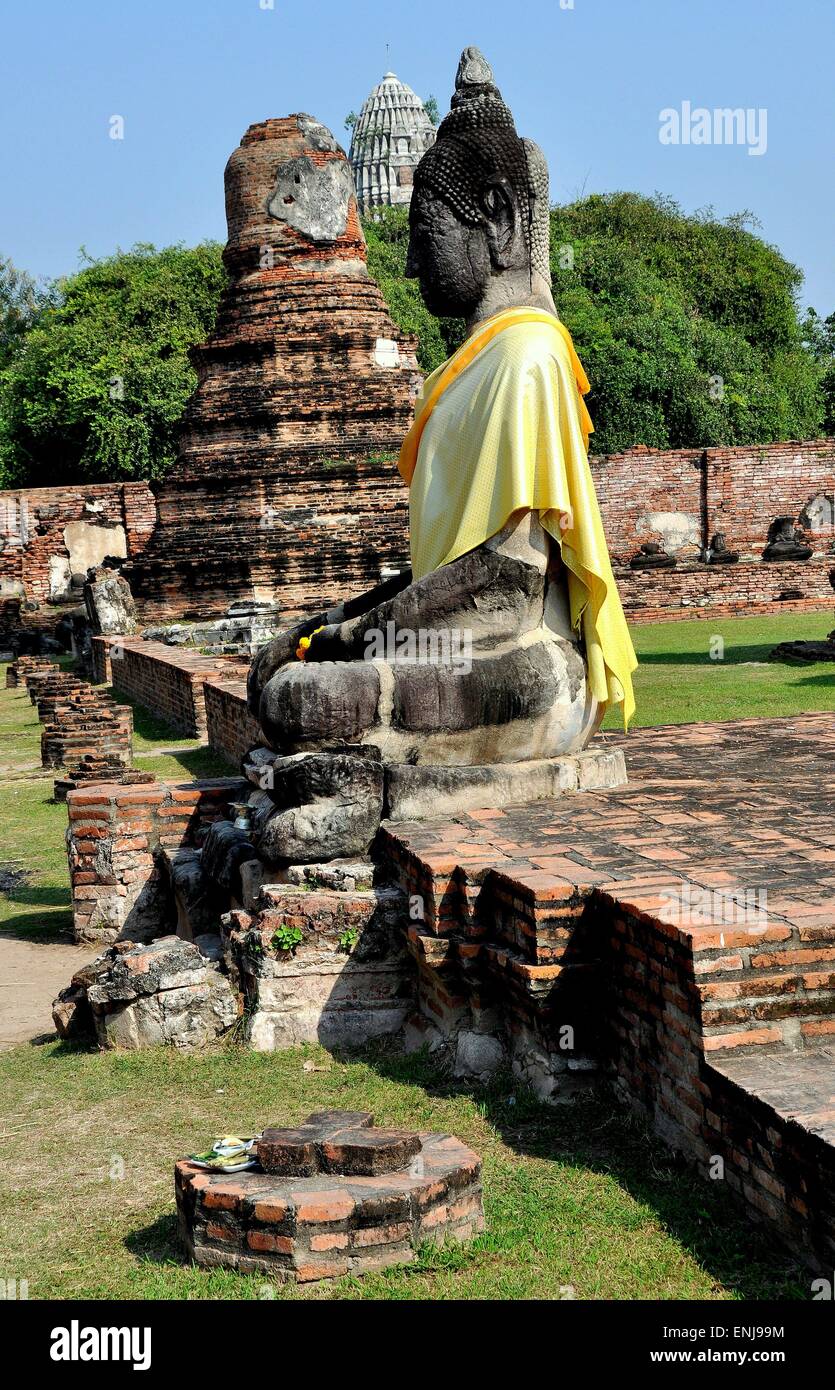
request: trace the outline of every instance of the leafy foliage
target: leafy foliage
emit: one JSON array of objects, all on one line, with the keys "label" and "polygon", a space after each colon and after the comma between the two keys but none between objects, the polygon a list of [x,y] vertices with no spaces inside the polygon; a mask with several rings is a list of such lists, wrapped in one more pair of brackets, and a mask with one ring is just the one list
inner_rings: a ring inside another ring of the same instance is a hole
[{"label": "leafy foliage", "polygon": [[441,116],[438,100],[433,94],[430,94],[423,103],[425,111],[431,123],[436,127],[440,124]]},{"label": "leafy foliage", "polygon": [[147,244],[83,266],[79,272],[57,283],[52,295],[32,312],[24,344],[7,358],[0,371],[0,486],[161,477],[176,455],[176,432],[186,403],[197,382],[187,351],[211,332],[225,279],[219,245],[206,243],[195,248],[171,247],[159,251]]},{"label": "leafy foliage", "polygon": [[26,337],[48,292],[40,290],[32,277],[26,272],[17,269],[9,259],[0,256],[0,370],[7,365],[22,348]]},{"label": "leafy foliage", "polygon": [[298,927],[283,922],[276,930],[271,939],[271,946],[276,950],[293,953],[303,940],[303,931]]},{"label": "leafy foliage", "polygon": [[[556,306],[571,332],[593,387],[588,402],[596,427],[591,446],[598,452],[616,452],[640,443],[662,448],[760,442],[815,436],[832,425],[832,332],[814,351],[798,314],[797,300],[802,274],[748,228],[746,214],[719,223],[710,212],[686,217],[672,200],[624,193],[592,196],[551,212],[551,260]],[[416,285],[403,279],[409,225],[405,211],[393,209],[366,226],[371,271],[378,278],[398,325],[419,335],[419,361],[424,370],[433,370],[464,337],[461,322],[435,320],[423,307]]]},{"label": "leafy foliage", "polygon": [[825,320],[821,320],[814,310],[809,310],[804,325],[804,337],[822,372],[822,389],[824,405],[824,433],[835,434],[835,312]]},{"label": "leafy foliage", "polygon": [[[672,200],[623,193],[591,196],[551,212],[551,258],[556,304],[571,332],[592,384],[589,406],[597,428],[591,446],[598,452],[613,452],[633,446],[680,447],[756,443],[835,432],[835,317],[798,316],[799,271],[751,230],[746,214],[719,223],[710,211],[686,217]],[[188,349],[210,335],[225,280],[219,245],[206,243],[193,249],[141,245],[96,262],[88,260],[77,273],[44,289],[0,257],[0,486],[161,477],[175,457],[177,430],[195,382]],[[405,209],[381,208],[365,222],[370,267],[401,330],[417,335],[419,365],[430,372],[452,353],[465,336],[463,321],[437,319],[425,309],[416,282],[405,279],[409,216]]]}]

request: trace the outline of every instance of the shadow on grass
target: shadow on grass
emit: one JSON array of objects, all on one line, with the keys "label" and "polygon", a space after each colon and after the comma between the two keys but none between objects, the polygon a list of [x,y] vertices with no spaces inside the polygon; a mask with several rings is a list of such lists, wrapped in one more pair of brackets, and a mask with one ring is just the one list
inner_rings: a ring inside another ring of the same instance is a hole
[{"label": "shadow on grass", "polygon": [[[194,778],[236,777],[236,769],[223,757],[207,747],[202,747],[190,750],[174,751],[164,756],[176,762]],[[143,760],[140,756],[137,760],[137,767],[142,770]],[[148,760],[153,761],[154,754]]]},{"label": "shadow on grass", "polygon": [[191,736],[183,733],[115,687],[110,686],[105,688],[107,694],[120,704],[127,705],[132,709],[134,733],[140,738],[155,743],[161,743],[191,740]]},{"label": "shadow on grass", "polygon": [[180,1243],[178,1235],[178,1219],[176,1214],[168,1214],[159,1217],[148,1225],[128,1234],[124,1242],[126,1249],[140,1262],[164,1265],[175,1262],[185,1266],[191,1263]]},{"label": "shadow on grass", "polygon": [[55,885],[31,885],[21,884],[16,886],[9,892],[3,895],[9,902],[23,906],[29,905],[36,906],[70,906],[71,896],[69,885],[65,886]]},{"label": "shadow on grass", "polygon": [[[727,1193],[699,1178],[605,1090],[558,1107],[545,1106],[506,1073],[486,1088],[456,1082],[438,1068],[425,1051],[409,1055],[398,1054],[391,1045],[380,1044],[338,1056],[340,1062],[366,1065],[388,1082],[417,1087],[433,1098],[466,1096],[509,1148],[519,1155],[575,1167],[610,1178],[656,1219],[720,1285],[743,1300],[808,1300],[810,1277],[804,1267],[742,1216]],[[191,1263],[179,1243],[176,1215],[166,1214],[126,1236],[125,1246],[138,1261],[158,1265]],[[510,1255],[519,1237],[497,1221],[487,1235],[492,1251],[501,1246]],[[422,1273],[422,1259],[397,1274]],[[468,1259],[479,1259],[479,1242],[466,1252]],[[646,1220],[640,1209],[635,1214],[636,1224]],[[78,1047],[66,1046],[68,1055]]]},{"label": "shadow on grass", "polygon": [[722,660],[712,659],[709,653],[709,641],[706,639],[704,651],[681,651],[645,652],[639,653],[639,665],[666,665],[699,666],[714,669],[726,666],[755,662],[776,665],[781,663],[769,663],[769,655],[776,645],[775,641],[745,646],[726,644]]},{"label": "shadow on grass", "polygon": [[[69,887],[65,888],[45,886],[22,886],[5,896],[5,901],[15,907],[29,906],[30,910],[16,912],[0,921],[0,934],[42,945],[68,944],[72,938],[72,913]],[[45,914],[43,909],[51,909]]]},{"label": "shadow on grass", "polygon": [[825,670],[821,672],[806,676],[794,682],[795,685],[802,686],[806,686],[819,689],[830,689],[835,687],[835,672]]},{"label": "shadow on grass", "polygon": [[507,1074],[486,1088],[459,1083],[440,1073],[425,1053],[401,1056],[386,1048],[366,1049],[360,1058],[388,1080],[421,1086],[429,1095],[468,1095],[508,1146],[526,1156],[572,1164],[611,1177],[638,1202],[652,1210],[662,1224],[717,1281],[743,1299],[809,1299],[809,1277],[804,1266],[741,1215],[728,1193],[700,1178],[656,1138],[639,1119],[615,1101],[606,1088],[596,1094],[556,1107],[545,1105]]}]

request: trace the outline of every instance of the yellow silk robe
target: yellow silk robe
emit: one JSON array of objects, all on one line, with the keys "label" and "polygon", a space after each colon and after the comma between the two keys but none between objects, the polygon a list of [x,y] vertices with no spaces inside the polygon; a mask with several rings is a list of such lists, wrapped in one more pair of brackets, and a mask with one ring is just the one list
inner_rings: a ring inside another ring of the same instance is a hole
[{"label": "yellow silk robe", "polygon": [[456,353],[426,380],[416,406],[415,421],[401,449],[399,468],[410,489],[411,556],[416,579],[465,554],[501,530],[515,512],[537,510],[544,528],[557,542],[567,571],[571,621],[584,637],[591,691],[601,704],[621,704],[625,726],[635,711],[631,674],[637,664],[612,570],[587,454],[588,437],[593,427],[582,397],[590,388],[567,330],[553,314],[521,307],[503,311],[479,325]]}]

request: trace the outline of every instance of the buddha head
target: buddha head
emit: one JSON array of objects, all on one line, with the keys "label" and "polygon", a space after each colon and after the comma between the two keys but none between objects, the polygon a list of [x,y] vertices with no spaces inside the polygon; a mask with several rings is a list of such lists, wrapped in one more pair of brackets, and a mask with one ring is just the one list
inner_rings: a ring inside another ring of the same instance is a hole
[{"label": "buddha head", "polygon": [[435,315],[476,319],[519,302],[554,309],[550,294],[548,173],[544,156],[535,144],[518,136],[511,113],[494,83],[491,68],[477,48],[466,48],[459,63],[450,112],[439,127],[436,141],[416,167],[410,210],[410,238],[406,275],[418,280],[424,302]]}]

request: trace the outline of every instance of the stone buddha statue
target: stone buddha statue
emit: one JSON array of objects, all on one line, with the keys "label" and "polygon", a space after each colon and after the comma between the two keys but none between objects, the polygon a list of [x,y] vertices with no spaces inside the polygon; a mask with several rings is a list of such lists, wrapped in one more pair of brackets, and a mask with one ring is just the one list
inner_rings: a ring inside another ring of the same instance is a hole
[{"label": "stone buddha statue", "polygon": [[[459,351],[425,382],[398,466],[410,490],[411,571],[281,633],[256,656],[249,678],[249,702],[272,749],[277,751],[266,790],[279,815],[264,807],[266,848],[277,859],[303,856],[298,801],[345,807],[365,777],[379,817],[387,803],[385,768],[447,769],[506,765],[576,753],[585,747],[611,702],[632,712],[631,672],[636,664],[613,577],[587,459],[590,422],[582,397],[589,388],[570,338],[557,316],[550,286],[548,177],[544,156],[532,142],[520,138],[483,55],[471,47],[461,55],[450,111],[415,173],[407,270],[432,313],[465,318],[469,334]],[[298,762],[311,757],[309,777]]]},{"label": "stone buddha statue", "polygon": [[794,524],[793,518],[789,516],[775,518],[769,529],[768,542],[763,553],[763,559],[770,561],[806,561],[814,554],[812,548],[804,544]]},{"label": "stone buddha statue", "polygon": [[739,553],[730,550],[727,543],[727,539],[724,533],[718,531],[711,539],[709,544],[703,551],[700,557],[703,563],[715,565],[737,563],[739,559]]},{"label": "stone buddha statue", "polygon": [[676,558],[668,554],[661,545],[655,542],[642,543],[639,551],[629,562],[631,569],[647,569],[668,568],[676,566]]}]

